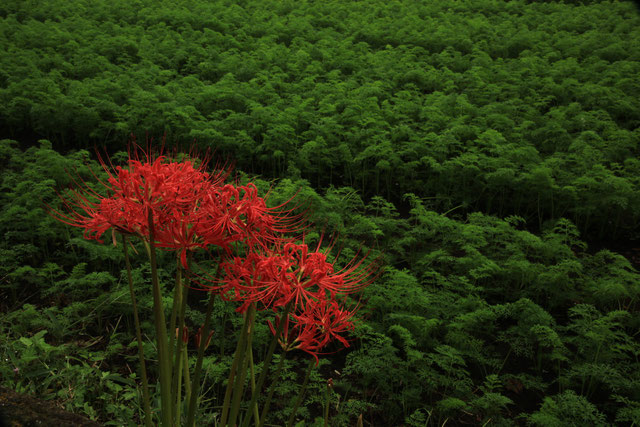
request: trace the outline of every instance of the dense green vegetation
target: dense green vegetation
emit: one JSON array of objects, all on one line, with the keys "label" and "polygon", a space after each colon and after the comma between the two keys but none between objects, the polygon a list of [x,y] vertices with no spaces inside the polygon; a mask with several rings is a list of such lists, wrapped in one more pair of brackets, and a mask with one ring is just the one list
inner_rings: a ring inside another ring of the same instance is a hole
[{"label": "dense green vegetation", "polygon": [[[233,159],[243,181],[250,175],[275,204],[297,194],[308,203],[319,230],[340,233],[346,257],[365,246],[385,255],[386,273],[363,294],[365,319],[354,334],[351,348],[323,358],[297,417],[306,425],[321,421],[326,379],[333,378],[331,425],[353,425],[362,413],[365,425],[599,425],[640,423],[640,272],[624,255],[640,240],[640,18],[632,2],[467,0],[454,2],[348,1],[225,1],[207,2],[8,0],[0,4],[0,140],[0,259],[0,377],[2,385],[59,401],[67,408],[115,426],[139,422],[140,400],[135,389],[137,356],[121,249],[82,240],[82,233],[48,218],[42,202],[54,205],[76,175],[88,182],[95,180],[94,146],[104,146],[118,163],[131,133],[215,149],[221,158]],[[207,354],[201,425],[212,423],[221,399],[240,320],[231,304],[218,301],[214,315],[214,338]],[[275,425],[286,421],[307,362],[302,355],[287,360],[270,419]],[[140,254],[133,274],[148,337],[153,335],[148,267]],[[190,293],[190,329],[202,323],[205,294]],[[267,347],[268,326],[256,331],[256,351]],[[167,286],[174,273],[168,261],[161,273]],[[156,357],[150,339],[144,353]]]}]

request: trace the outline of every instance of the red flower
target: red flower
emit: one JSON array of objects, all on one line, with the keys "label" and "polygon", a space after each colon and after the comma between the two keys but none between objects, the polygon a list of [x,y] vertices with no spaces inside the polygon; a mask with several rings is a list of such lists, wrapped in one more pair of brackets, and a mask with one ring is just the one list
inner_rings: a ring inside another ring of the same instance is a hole
[{"label": "red flower", "polygon": [[305,221],[304,215],[293,215],[292,212],[296,207],[285,209],[285,205],[289,204],[291,199],[283,204],[272,208],[267,207],[265,199],[257,195],[257,188],[251,183],[244,186],[235,186],[228,184],[215,190],[204,202],[202,209],[209,214],[207,218],[198,223],[198,230],[206,241],[213,243],[221,241],[221,236],[226,236],[224,240],[228,243],[235,241],[244,241],[250,246],[260,246],[265,248],[270,244],[281,241],[284,233],[298,233]]},{"label": "red flower", "polygon": [[211,175],[204,171],[206,160],[196,169],[191,161],[175,162],[161,155],[154,158],[144,152],[147,162],[141,162],[136,151],[128,162],[128,168],[107,166],[106,162],[100,157],[100,162],[108,177],[107,182],[99,181],[106,189],[108,196],[99,194],[86,184],[70,191],[69,196],[62,199],[67,208],[67,213],[52,211],[56,218],[67,224],[85,229],[85,237],[99,240],[104,232],[110,228],[124,233],[133,234],[148,240],[148,212],[152,212],[157,231],[159,244],[174,247],[177,241],[184,246],[185,242],[171,237],[181,233],[171,233],[177,229],[184,232],[183,222],[186,217],[192,218],[197,212],[200,200],[227,175],[227,171],[220,171],[215,175]]},{"label": "red flower", "polygon": [[[322,351],[334,338],[346,347],[350,346],[344,334],[354,329],[353,317],[357,309],[350,310],[343,308],[344,300],[341,304],[334,300],[320,300],[309,302],[299,314],[293,313],[284,320],[283,331],[280,341],[281,345],[285,351],[299,349],[313,355],[318,363],[318,355],[327,353]],[[276,316],[276,326],[282,321],[281,317]],[[272,333],[276,332],[274,325],[269,323]]]},{"label": "red flower", "polygon": [[[276,317],[276,323],[284,321],[281,343],[285,350],[298,349],[308,352],[316,357],[329,342],[336,340],[348,347],[344,334],[353,328],[352,320],[355,310],[345,308],[346,295],[358,292],[371,283],[377,276],[380,263],[376,260],[363,265],[365,257],[352,259],[343,269],[337,269],[327,259],[326,253],[318,250],[311,252],[306,244],[289,242],[274,245],[269,251],[253,251],[245,257],[236,257],[222,264],[225,277],[219,282],[223,297],[244,303],[236,310],[243,313],[252,303],[259,302],[265,308],[270,308],[280,313],[284,307],[288,307],[290,314],[285,318]],[[273,333],[276,329],[270,324]]]},{"label": "red flower", "polygon": [[268,251],[262,251],[263,255],[254,251],[243,258],[236,258],[231,262],[222,263],[226,276],[223,287],[225,291],[233,290],[236,299],[244,301],[243,309],[247,302],[260,302],[266,307],[272,308],[283,307],[291,301],[295,308],[312,301],[335,298],[337,294],[346,295],[361,291],[375,279],[379,264],[376,260],[363,267],[365,257],[352,259],[345,267],[336,271],[333,264],[327,261],[327,255],[319,250],[311,252],[306,244],[288,243],[278,244]]},{"label": "red flower", "polygon": [[[255,185],[236,186],[222,183],[229,173],[223,169],[212,175],[205,171],[207,159],[198,166],[191,160],[176,161],[162,155],[153,156],[143,152],[143,161],[137,151],[130,155],[127,167],[108,167],[101,157],[100,162],[109,177],[105,182],[99,182],[106,188],[107,196],[101,195],[85,183],[63,199],[67,213],[51,210],[54,217],[70,225],[83,228],[85,237],[99,240],[108,229],[136,235],[150,241],[149,220],[150,216],[154,224],[153,242],[160,248],[179,251],[182,265],[187,268],[187,251],[217,245],[226,251],[225,260],[220,265],[224,274],[224,279],[215,279],[209,290],[220,290],[223,297],[243,302],[237,311],[244,311],[251,304],[259,302],[265,308],[270,308],[277,312],[286,307],[289,314],[283,319],[285,331],[281,342],[286,350],[300,349],[316,356],[334,339],[348,347],[344,334],[353,328],[352,319],[355,311],[344,308],[345,296],[360,291],[378,277],[379,261],[365,263],[366,256],[356,256],[341,269],[327,259],[333,244],[321,251],[322,238],[313,252],[305,243],[297,243],[283,235],[298,232],[303,228],[305,216],[292,214],[297,207],[286,207],[290,201],[272,208],[268,207],[265,198],[259,196]],[[231,257],[235,242],[244,242],[245,257]]]},{"label": "red flower", "polygon": [[162,155],[153,156],[143,152],[134,151],[126,167],[114,166],[100,158],[100,162],[108,177],[107,182],[99,181],[106,190],[107,196],[99,194],[84,182],[63,199],[66,209],[65,213],[52,210],[53,216],[64,223],[84,229],[85,238],[100,240],[103,235],[109,228],[149,240],[149,211],[154,223],[154,241],[159,248],[180,251],[181,262],[185,268],[187,251],[214,245],[221,247],[229,253],[232,242],[243,241],[251,245],[266,246],[281,239],[282,233],[295,232],[302,226],[304,219],[301,215],[290,215],[294,208],[284,209],[285,204],[269,209],[264,198],[258,197],[256,188],[252,183],[245,186],[222,185],[228,173],[224,168],[213,174],[206,173],[207,158],[198,166],[190,159],[178,162]]},{"label": "red flower", "polygon": [[303,336],[298,337],[299,344],[297,348],[305,349],[304,347],[309,343],[309,349],[314,349],[310,344],[316,342],[315,349],[317,350],[322,348],[335,338],[348,348],[349,344],[342,334],[353,329],[354,325],[351,321],[356,310],[351,311],[343,308],[343,306],[334,300],[329,301],[321,300],[308,304],[304,312],[298,315],[294,313],[293,317],[299,325],[307,326],[312,325],[315,327],[313,339]]}]

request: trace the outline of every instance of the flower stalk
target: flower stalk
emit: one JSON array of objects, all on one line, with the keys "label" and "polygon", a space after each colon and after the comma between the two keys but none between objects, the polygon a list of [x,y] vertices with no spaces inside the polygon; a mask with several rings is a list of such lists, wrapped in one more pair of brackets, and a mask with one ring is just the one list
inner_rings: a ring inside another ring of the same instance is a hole
[{"label": "flower stalk", "polygon": [[330,393],[332,386],[332,379],[328,379],[325,391],[325,403],[324,410],[323,427],[328,427],[329,425],[328,421],[329,417],[330,401]]},{"label": "flower stalk", "polygon": [[127,248],[128,242],[126,236],[122,233],[122,242],[127,274],[128,281],[133,310],[140,366],[142,383],[144,417],[145,427],[152,427],[152,414],[150,406],[150,400],[147,373],[142,342],[141,330],[136,300],[133,285],[131,266]]},{"label": "flower stalk", "polygon": [[162,425],[166,427],[173,425],[172,411],[173,401],[171,393],[171,388],[172,382],[171,363],[164,312],[162,301],[162,297],[158,277],[156,254],[154,239],[154,228],[153,213],[150,209],[148,214],[149,230],[149,255],[150,261],[154,303],[154,316],[160,373],[161,403],[162,412],[161,413]]},{"label": "flower stalk", "polygon": [[[209,325],[216,295],[214,293],[210,293],[209,301],[207,307],[204,324],[202,325],[200,344],[198,347],[198,352],[194,374],[192,380],[191,392],[190,393],[186,426],[191,427],[195,425],[195,416],[200,390],[200,379],[205,348],[208,340],[207,338],[209,333]],[[216,275],[217,276],[219,272],[219,266]]]},{"label": "flower stalk", "polygon": [[[251,390],[252,394],[256,392],[255,365],[254,364],[252,346],[251,340],[249,343],[249,347],[248,351],[250,372]],[[253,410],[253,414],[255,425],[255,427],[259,427],[259,411],[258,404],[257,403],[248,409]]]},{"label": "flower stalk", "polygon": [[[260,394],[266,378],[277,343],[284,329],[285,322],[281,321],[277,325],[274,336],[271,341],[267,354],[263,363],[263,367],[257,382],[255,390],[253,391],[251,400],[249,404],[249,409],[256,405],[258,396]],[[251,421],[253,414],[250,410],[243,420],[242,427],[247,427]],[[292,303],[288,303],[285,307],[282,317],[283,318],[287,317],[291,309]]]},{"label": "flower stalk", "polygon": [[236,379],[233,392],[233,397],[229,419],[229,425],[234,426],[236,425],[236,420],[240,410],[240,406],[242,399],[248,364],[250,358],[247,353],[251,351],[251,342],[253,335],[253,325],[255,318],[255,304],[251,304],[251,305],[246,313],[246,330],[243,332],[244,338],[243,348],[241,350],[238,366],[240,368],[238,372],[236,372]]},{"label": "flower stalk", "polygon": [[[183,365],[188,366],[186,346],[186,339],[177,339],[175,347],[176,348],[174,358],[173,372],[179,374],[173,376],[172,393],[176,398],[175,405],[176,409],[175,420],[177,425],[181,424],[180,419],[182,402],[181,399]],[[184,284],[182,281],[182,275],[181,273],[183,269],[179,261],[177,264],[177,276],[176,287],[181,289],[176,293],[178,300],[177,304],[174,300],[174,305],[177,309],[176,317],[177,317],[177,330],[181,335],[185,327],[185,315],[190,278],[190,269],[185,269]],[[190,251],[187,255],[187,265],[190,266],[191,256]],[[186,380],[188,378],[188,367],[184,372]],[[191,386],[185,383],[187,391]],[[186,395],[190,397],[190,390]],[[187,408],[189,404],[187,400]]]},{"label": "flower stalk", "polygon": [[241,374],[246,371],[245,361],[248,341],[255,312],[255,306],[251,305],[253,308],[244,313],[244,320],[239,339],[236,348],[226,388],[221,417],[221,425],[226,426],[229,419],[229,425],[234,425],[238,413],[245,376]]},{"label": "flower stalk", "polygon": [[[169,331],[174,331],[176,328],[176,322],[178,315],[179,306],[181,305],[182,295],[182,269],[178,263],[176,272],[176,276],[172,308],[171,315],[169,323]],[[173,350],[177,344],[175,338],[174,334],[169,334],[169,345],[170,357],[173,361]],[[182,331],[182,327],[178,330]],[[174,372],[175,370],[175,364],[174,366]],[[175,377],[174,379],[174,385],[175,383]],[[180,342],[179,338],[177,341]]]}]

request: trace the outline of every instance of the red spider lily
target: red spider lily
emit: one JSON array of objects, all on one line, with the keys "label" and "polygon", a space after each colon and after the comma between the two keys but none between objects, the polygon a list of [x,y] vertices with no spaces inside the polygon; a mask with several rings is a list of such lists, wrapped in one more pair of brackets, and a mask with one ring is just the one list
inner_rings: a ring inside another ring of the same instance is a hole
[{"label": "red spider lily", "polygon": [[226,169],[218,169],[213,175],[205,171],[209,159],[207,154],[198,167],[190,158],[179,163],[161,154],[155,156],[141,150],[134,150],[130,155],[126,168],[112,165],[110,160],[99,156],[99,160],[108,177],[105,183],[96,177],[109,196],[101,195],[84,182],[62,199],[66,207],[64,213],[50,209],[55,218],[70,225],[83,228],[85,238],[101,240],[101,236],[110,228],[123,233],[136,235],[148,241],[149,211],[155,225],[154,239],[157,246],[164,249],[180,251],[180,259],[183,266],[187,268],[186,255],[188,251],[213,245],[218,246],[230,253],[230,246],[233,242],[244,241],[250,246],[267,246],[283,239],[283,233],[296,233],[304,226],[304,214],[294,215],[292,211],[298,207],[285,207],[291,200],[272,208],[267,207],[266,200],[259,196],[255,185],[236,186],[222,183],[229,173]]},{"label": "red spider lily", "polygon": [[99,194],[86,184],[70,191],[69,196],[62,199],[68,213],[63,213],[52,210],[53,216],[67,224],[85,229],[85,237],[98,240],[107,229],[113,228],[124,233],[134,234],[148,239],[148,211],[152,210],[154,222],[158,227],[160,246],[164,237],[167,241],[167,245],[174,245],[177,239],[169,239],[167,231],[163,227],[173,228],[185,217],[192,217],[198,208],[199,201],[227,175],[227,171],[219,171],[215,176],[205,172],[206,160],[197,169],[191,161],[178,162],[172,161],[161,155],[154,158],[145,153],[148,163],[137,161],[137,153],[128,162],[128,168],[108,166],[100,156],[100,163],[108,175],[107,182],[100,181],[110,195],[106,196]]},{"label": "red spider lily", "polygon": [[315,328],[315,336],[311,339],[300,337],[298,339],[300,343],[297,348],[304,349],[305,343],[309,343],[318,342],[317,346],[308,348],[317,350],[322,348],[335,338],[339,341],[346,347],[349,347],[349,343],[341,334],[353,329],[354,325],[352,319],[357,309],[349,310],[343,308],[344,300],[342,305],[334,300],[319,300],[308,304],[303,313],[298,315],[294,313],[293,316],[297,323],[303,325],[313,325]]},{"label": "red spider lily", "polygon": [[276,253],[269,255],[262,255],[254,251],[249,251],[245,257],[235,257],[228,261],[222,262],[221,266],[225,274],[225,278],[215,281],[211,290],[218,290],[224,299],[244,302],[236,311],[243,313],[252,302],[261,301],[264,307],[275,307],[280,304],[273,304],[280,295],[277,288],[280,282],[271,278],[279,277],[279,271],[287,268],[287,260]]},{"label": "red spider lily", "polygon": [[245,302],[238,310],[243,311],[250,302],[260,302],[266,307],[274,308],[283,307],[291,301],[294,307],[299,307],[312,301],[327,299],[335,299],[337,294],[345,295],[359,292],[367,286],[377,277],[378,261],[374,261],[365,266],[363,265],[365,257],[352,259],[344,268],[336,271],[333,264],[327,261],[327,255],[318,249],[310,253],[307,244],[288,242],[274,247],[263,255],[253,252],[242,258],[234,258],[233,262],[226,262],[222,264],[227,277],[223,282],[223,291],[233,291],[235,299]]},{"label": "red spider lily", "polygon": [[254,244],[278,240],[281,233],[295,231],[297,216],[287,217],[288,212],[280,207],[267,208],[265,200],[257,195],[257,189],[252,184],[242,187],[221,184],[229,173],[223,169],[212,175],[204,171],[207,159],[197,168],[191,160],[177,162],[161,155],[156,157],[143,153],[144,161],[139,160],[140,155],[137,151],[132,154],[127,168],[112,165],[100,158],[100,162],[108,176],[108,180],[99,182],[107,189],[108,197],[99,194],[86,184],[71,191],[63,201],[66,207],[64,213],[51,210],[54,217],[63,222],[84,229],[86,238],[99,240],[109,228],[148,239],[148,211],[152,212],[156,228],[154,236],[158,247],[181,251],[182,264],[186,267],[186,251],[213,245],[227,249],[232,242],[243,240],[250,241]]},{"label": "red spider lily", "polygon": [[296,208],[284,209],[285,204],[291,203],[291,199],[279,206],[268,208],[265,199],[258,196],[256,187],[252,184],[238,186],[226,185],[211,185],[190,211],[174,210],[173,215],[167,218],[165,230],[157,233],[158,246],[182,251],[181,258],[186,268],[186,251],[192,249],[209,245],[219,246],[230,254],[230,245],[234,242],[244,241],[249,247],[258,246],[266,248],[269,244],[283,240],[283,233],[296,233],[303,226],[305,219],[303,214],[294,215],[290,212]]},{"label": "red spider lily", "polygon": [[151,163],[144,163],[134,160],[129,160],[128,169],[116,167],[117,177],[111,175],[108,180],[112,199],[122,199],[139,216],[144,218],[150,209],[154,215],[154,223],[162,225],[176,219],[176,213],[185,216],[193,215],[197,209],[199,202],[216,184],[216,178],[212,178],[209,174],[199,169],[194,168],[190,161],[178,163],[159,156]]},{"label": "red spider lily", "polygon": [[[280,343],[285,351],[299,349],[313,355],[318,363],[318,355],[329,353],[320,351],[335,339],[342,343],[346,348],[350,346],[343,334],[353,330],[354,324],[352,320],[357,308],[350,310],[343,308],[341,304],[334,300],[319,300],[309,302],[299,314],[294,313],[286,318]],[[275,326],[269,322],[272,333],[275,333]],[[276,315],[276,327],[282,319]]]},{"label": "red spider lily", "polygon": [[[289,307],[290,314],[283,319],[276,317],[277,323],[284,320],[281,343],[285,350],[298,349],[308,352],[316,357],[329,342],[336,340],[348,347],[348,343],[342,335],[353,328],[352,318],[356,310],[345,309],[345,296],[358,292],[371,283],[378,276],[379,264],[378,260],[364,264],[365,255],[362,259],[354,258],[343,269],[337,269],[327,259],[327,254],[319,250],[311,251],[305,243],[288,242],[274,245],[270,250],[252,251],[244,257],[236,257],[221,264],[225,277],[219,281],[221,293],[225,298],[243,302],[237,311],[244,312],[253,302],[260,302],[263,307],[279,311],[284,307]],[[276,328],[270,325],[273,333]]]},{"label": "red spider lily", "polygon": [[204,240],[214,242],[220,241],[222,236],[226,236],[228,242],[238,241],[243,239],[245,235],[243,224],[239,221],[238,209],[239,189],[230,184],[228,184],[209,192],[203,202],[203,212],[206,214],[198,224],[198,228]]},{"label": "red spider lily", "polygon": [[243,240],[250,246],[259,246],[266,248],[269,244],[282,241],[285,233],[298,233],[303,228],[305,221],[304,214],[293,214],[294,207],[288,209],[284,207],[290,203],[292,198],[280,205],[272,208],[267,207],[266,200],[258,196],[256,186],[250,183],[244,186],[235,186],[228,184],[217,189],[211,193],[203,203],[203,211],[208,212],[208,217],[198,223],[198,229],[206,242],[219,242],[223,235],[226,243]]}]

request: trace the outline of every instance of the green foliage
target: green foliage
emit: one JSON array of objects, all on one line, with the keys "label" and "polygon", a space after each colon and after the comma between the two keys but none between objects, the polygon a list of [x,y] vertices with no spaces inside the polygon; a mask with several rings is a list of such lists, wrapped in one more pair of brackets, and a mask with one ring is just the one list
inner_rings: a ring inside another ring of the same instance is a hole
[{"label": "green foliage", "polygon": [[640,217],[637,165],[637,128],[640,123],[640,87],[631,76],[638,74],[638,16],[630,2],[495,2],[488,0],[464,0],[452,6],[428,2],[409,10],[396,3],[351,4],[338,1],[306,2],[281,10],[280,2],[251,0],[230,6],[224,2],[208,2],[159,4],[153,1],[76,2],[73,8],[58,0],[40,4],[7,0],[0,10],[0,46],[10,54],[0,59],[0,125],[5,136],[47,138],[58,148],[84,148],[98,143],[119,149],[132,131],[139,136],[165,134],[172,140],[197,143],[236,160],[242,169],[271,176],[302,177],[319,188],[351,186],[367,197],[380,196],[395,204],[408,192],[430,196],[438,212],[461,206],[467,213],[480,209],[490,214],[521,216],[537,227],[563,216],[571,219],[584,234],[619,237],[634,231]]},{"label": "green foliage", "polygon": [[[333,378],[330,407],[331,426],[355,425],[359,417],[374,425],[510,425],[522,420],[538,426],[640,424],[638,227],[640,222],[639,99],[640,20],[631,2],[465,0],[452,3],[425,2],[408,9],[399,2],[310,2],[250,1],[235,2],[76,1],[29,2],[8,0],[0,6],[0,69],[0,138],[0,152],[0,313],[0,348],[2,385],[60,402],[63,406],[115,426],[139,422],[139,397],[133,386],[136,359],[132,315],[120,246],[84,240],[80,232],[46,216],[46,205],[59,209],[58,195],[81,180],[91,185],[106,177],[86,149],[105,144],[115,164],[127,156],[121,151],[129,136],[165,135],[169,145],[194,141],[197,149],[213,148],[221,159],[235,160],[240,181],[252,180],[273,207],[293,197],[315,222],[305,239],[315,244],[322,233],[341,236],[340,264],[359,251],[385,260],[384,274],[359,297],[363,319],[353,334],[350,349],[322,358],[297,417],[305,425],[322,425],[326,379]],[[202,426],[215,423],[240,319],[232,303],[216,300],[212,320],[214,337],[204,362]],[[277,425],[287,418],[306,362],[299,353],[287,362],[269,420]],[[149,319],[153,301],[142,247],[135,247],[133,281],[142,319]],[[201,327],[206,294],[190,291],[187,310],[190,332]],[[255,355],[266,352],[273,313],[258,313],[254,345]],[[159,278],[167,286],[176,272],[167,255]],[[158,355],[148,339],[143,344],[148,361]],[[142,334],[151,335],[152,323],[145,321]]]},{"label": "green foliage", "polygon": [[[46,343],[47,330],[43,329],[31,336],[3,332],[5,339],[0,348],[0,355],[9,363],[4,363],[0,371],[4,379],[4,384],[20,392],[29,392],[46,399],[56,399],[62,402],[66,410],[83,412],[92,419],[102,419],[107,421],[105,425],[135,425],[133,420],[137,415],[139,405],[137,393],[133,387],[135,383],[135,375],[131,374],[126,377],[120,374],[107,371],[100,367],[104,357],[86,351],[84,346],[76,346],[68,344],[57,346]],[[38,316],[28,312],[33,309],[31,305],[24,314],[29,317]]]},{"label": "green foliage", "polygon": [[545,426],[563,426],[570,425],[577,426],[582,425],[603,426],[607,426],[605,416],[596,409],[588,400],[572,391],[568,390],[561,394],[550,397],[546,397],[539,411],[535,412],[529,417],[529,421],[532,425]]},{"label": "green foliage", "polygon": [[[297,416],[309,424],[322,412],[325,378],[334,377],[331,418],[336,425],[352,425],[360,415],[384,418],[385,422],[430,423],[436,426],[448,421],[508,423],[532,398],[544,406],[539,412],[520,414],[535,424],[554,417],[565,423],[560,407],[591,401],[596,419],[634,420],[639,381],[636,359],[640,349],[633,335],[639,323],[631,313],[637,306],[638,274],[625,258],[607,249],[590,254],[575,225],[565,218],[548,225],[542,236],[523,230],[524,218],[510,217],[505,220],[479,213],[470,214],[464,221],[431,211],[426,201],[413,194],[405,195],[410,207],[405,218],[392,203],[378,196],[365,203],[352,188],[331,188],[321,195],[303,181],[283,180],[276,185],[258,179],[254,181],[264,190],[271,188],[270,203],[277,204],[297,194],[321,225],[344,235],[343,253],[346,259],[361,248],[361,238],[380,249],[389,264],[375,285],[365,289],[363,310],[366,320],[359,325],[351,349],[326,362],[313,375],[308,396]],[[9,312],[4,321],[4,351],[12,363],[5,368],[8,385],[65,401],[70,408],[101,419],[136,419],[139,406],[137,393],[131,389],[129,373],[114,371],[122,357],[135,364],[131,311],[123,285],[120,249],[72,237],[69,243],[57,233],[45,234],[46,246],[28,245],[31,239],[42,238],[30,230],[19,235],[23,246],[10,244],[12,236],[2,246],[6,279],[1,286],[9,298]],[[220,397],[236,338],[227,333],[236,329],[241,321],[230,302],[216,301],[213,317],[215,336],[205,363],[205,393]],[[23,152],[7,144],[11,168],[5,169],[4,182],[19,181],[28,175],[36,187],[49,184],[47,176],[34,173],[38,155],[70,162],[69,169],[83,173],[78,158],[57,157],[47,144]],[[304,361],[288,362],[276,392],[272,422],[288,417]],[[141,313],[151,313],[148,267],[144,265],[132,271]],[[204,319],[200,308],[206,295],[191,294],[187,313],[194,331]],[[260,313],[255,333],[255,352],[265,352],[269,333],[263,322],[274,314]],[[28,206],[32,199],[5,192],[4,216],[10,218],[16,207]],[[53,377],[74,376],[73,391],[63,395]],[[202,421],[215,416],[216,397],[206,398]],[[34,254],[21,265],[13,256],[17,251]],[[30,304],[18,305],[27,287],[32,294]],[[172,282],[172,270],[160,271],[163,284]],[[145,353],[153,360],[156,348],[145,341]],[[75,347],[79,357],[64,359]],[[318,240],[319,233],[311,231],[308,240]],[[142,325],[148,334],[153,327],[148,321]],[[539,396],[554,395],[565,397],[541,400]],[[51,387],[35,390],[45,380]],[[17,367],[24,376],[16,377],[12,367]],[[48,221],[43,215],[34,221]],[[11,230],[9,219],[3,227]]]}]

